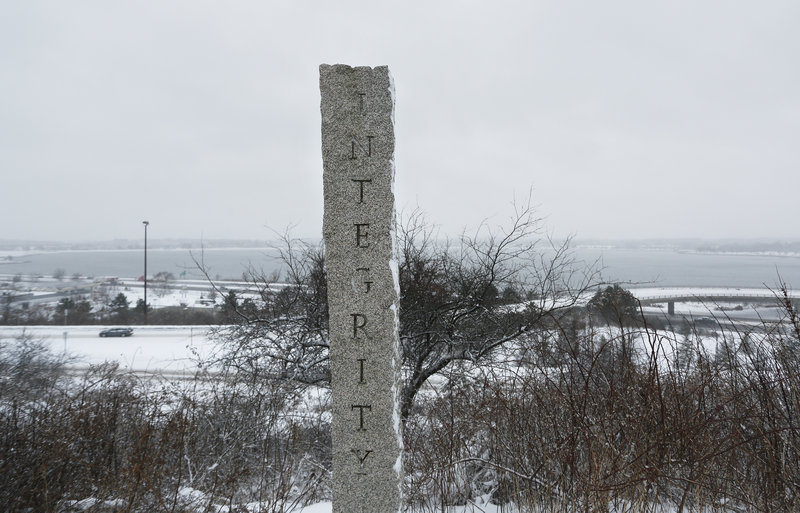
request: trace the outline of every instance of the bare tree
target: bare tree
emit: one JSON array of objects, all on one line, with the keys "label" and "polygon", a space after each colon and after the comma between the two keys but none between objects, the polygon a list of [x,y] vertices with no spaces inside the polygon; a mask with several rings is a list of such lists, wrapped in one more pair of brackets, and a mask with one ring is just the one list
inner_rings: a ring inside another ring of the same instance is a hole
[{"label": "bare tree", "polygon": [[166,271],[162,271],[155,274],[152,279],[153,289],[158,297],[163,297],[169,293],[172,289],[172,283],[176,277],[171,273]]},{"label": "bare tree", "polygon": [[516,206],[507,226],[494,229],[483,223],[473,234],[464,233],[455,243],[439,242],[432,236],[436,233],[419,212],[413,213],[399,229],[401,303],[400,307],[401,333],[406,381],[402,393],[402,415],[407,418],[417,393],[428,379],[454,362],[465,360],[478,364],[491,358],[500,350],[524,339],[544,322],[556,320],[575,305],[595,275],[575,262],[569,249],[569,240],[558,243],[541,235],[541,222],[528,202],[520,208]]},{"label": "bare tree", "polygon": [[[483,362],[492,358],[501,350],[523,340],[546,320],[553,320],[573,307],[595,277],[591,269],[575,261],[569,249],[569,240],[558,243],[542,235],[540,222],[529,202],[515,208],[507,226],[491,229],[486,222],[472,233],[464,233],[454,241],[436,239],[436,230],[418,210],[398,224],[400,298],[400,336],[403,352],[404,385],[401,395],[401,413],[406,419],[420,389],[430,377],[457,361]],[[222,356],[255,373],[276,373],[304,383],[323,384],[329,382],[327,293],[323,246],[295,240],[285,233],[278,251],[283,265],[284,283],[278,284],[251,269],[249,277],[260,293],[260,301],[246,311],[239,308],[236,323],[216,333],[227,349]]]}]

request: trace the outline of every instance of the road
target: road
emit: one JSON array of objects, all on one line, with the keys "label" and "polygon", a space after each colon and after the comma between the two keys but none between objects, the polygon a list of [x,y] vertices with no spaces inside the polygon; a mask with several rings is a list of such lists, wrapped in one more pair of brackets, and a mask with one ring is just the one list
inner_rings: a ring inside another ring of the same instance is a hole
[{"label": "road", "polygon": [[24,331],[31,336],[44,340],[54,352],[61,354],[65,353],[73,359],[70,363],[71,367],[82,368],[106,362],[118,362],[121,369],[142,373],[160,373],[180,375],[197,371],[197,357],[206,358],[212,353],[214,345],[208,338],[208,326],[160,326],[134,327],[134,334],[130,337],[100,338],[99,333],[106,326],[34,326],[30,327],[8,326],[0,326],[0,339],[13,340]]}]

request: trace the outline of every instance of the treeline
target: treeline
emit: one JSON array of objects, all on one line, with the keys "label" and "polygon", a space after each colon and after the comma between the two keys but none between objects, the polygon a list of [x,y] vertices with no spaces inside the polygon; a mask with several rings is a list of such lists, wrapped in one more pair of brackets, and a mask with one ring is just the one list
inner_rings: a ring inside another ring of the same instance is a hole
[{"label": "treeline", "polygon": [[[143,250],[144,242],[140,239],[118,239],[103,241],[73,242],[21,240],[0,239],[0,250],[27,252],[65,251],[74,250],[102,251],[113,250]],[[205,239],[179,238],[148,239],[148,246],[152,249],[181,249],[202,251],[204,249],[227,248],[266,248],[270,247],[269,241],[246,239]]]},{"label": "treeline", "polygon": [[247,299],[241,303],[235,292],[231,291],[218,302],[209,299],[210,303],[216,305],[212,308],[192,307],[183,305],[155,308],[148,304],[146,320],[144,300],[140,299],[133,306],[124,293],[120,292],[105,303],[91,300],[86,296],[63,297],[55,305],[41,304],[20,305],[0,298],[0,324],[7,325],[33,326],[38,325],[129,325],[154,324],[189,325],[210,325],[231,322],[236,316],[236,310],[241,307],[247,307]]},{"label": "treeline", "polygon": [[700,252],[721,253],[763,253],[786,254],[800,254],[800,241],[796,240],[792,241],[734,241],[726,242],[708,243],[696,246],[696,250]]}]

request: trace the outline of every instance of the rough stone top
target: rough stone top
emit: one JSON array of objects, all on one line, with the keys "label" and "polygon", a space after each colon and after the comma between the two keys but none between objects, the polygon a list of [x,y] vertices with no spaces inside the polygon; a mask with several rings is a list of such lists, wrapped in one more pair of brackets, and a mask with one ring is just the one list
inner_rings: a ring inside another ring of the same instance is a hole
[{"label": "rough stone top", "polygon": [[357,70],[381,70],[379,71],[388,70],[388,65],[381,65],[373,67],[367,66],[353,66],[342,64],[336,64],[332,65],[326,64],[320,64],[320,71],[329,68],[341,68]]}]

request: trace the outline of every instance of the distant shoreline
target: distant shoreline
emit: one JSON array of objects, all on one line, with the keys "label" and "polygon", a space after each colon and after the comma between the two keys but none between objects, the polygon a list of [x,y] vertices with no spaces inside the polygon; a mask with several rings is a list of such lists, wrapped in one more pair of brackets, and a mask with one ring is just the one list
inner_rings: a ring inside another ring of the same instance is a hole
[{"label": "distant shoreline", "polygon": [[[800,252],[792,251],[740,251],[684,248],[663,246],[641,246],[640,247],[598,244],[576,244],[572,249],[584,249],[602,251],[634,251],[671,252],[682,254],[725,256],[800,258]],[[144,248],[104,248],[58,249],[0,250],[0,265],[11,264],[30,263],[30,260],[16,260],[22,258],[40,255],[93,253],[133,253],[142,252]],[[192,252],[196,254],[207,252],[243,251],[242,250],[271,252],[275,250],[275,246],[260,245],[262,246],[228,246],[191,248],[169,247],[148,247],[148,252]]]},{"label": "distant shoreline", "polygon": [[[28,251],[8,251],[0,250],[0,264],[6,264],[30,262],[30,260],[25,261],[15,260],[19,258],[42,255],[89,253],[139,253],[143,252],[143,248],[122,249],[124,248],[110,249],[98,248],[100,249],[57,249],[47,250],[39,249]],[[221,247],[199,248],[168,248],[148,247],[148,253],[155,252],[193,252],[197,254],[205,252],[239,251],[243,250],[262,251],[273,251],[275,247]]]},{"label": "distant shoreline", "polygon": [[688,249],[684,250],[677,250],[678,253],[682,253],[702,255],[737,256],[748,256],[757,257],[762,256],[767,257],[790,258],[800,258],[800,253],[796,252],[757,251],[723,251],[701,250],[693,250]]}]

